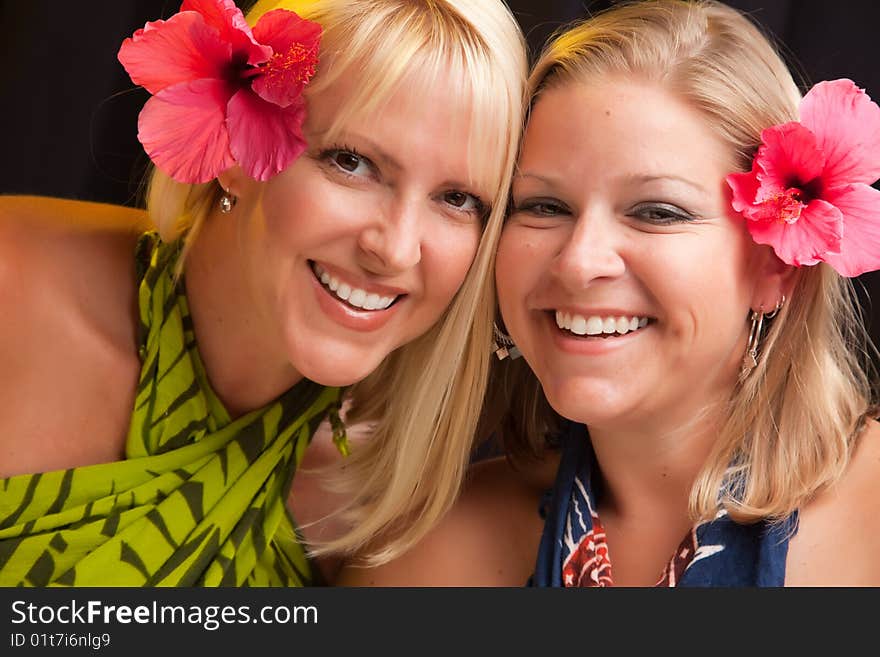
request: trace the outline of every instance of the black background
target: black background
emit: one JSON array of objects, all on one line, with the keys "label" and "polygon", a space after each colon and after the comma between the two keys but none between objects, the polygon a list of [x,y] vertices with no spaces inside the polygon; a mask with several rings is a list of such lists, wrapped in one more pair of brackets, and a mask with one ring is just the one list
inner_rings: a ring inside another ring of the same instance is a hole
[{"label": "black background", "polygon": [[[0,193],[37,194],[138,205],[142,182],[148,161],[136,138],[136,117],[149,95],[133,86],[115,56],[123,39],[149,20],[169,17],[179,9],[179,0],[0,0],[0,128],[3,132],[0,166]],[[805,89],[819,80],[849,77],[876,99],[880,97],[880,4],[872,0],[731,0],[728,4],[747,12],[780,41],[786,60]],[[553,30],[572,20],[610,5],[609,1],[581,2],[574,0],[508,0],[535,52]],[[880,272],[860,276],[860,299],[867,312],[868,325],[876,344],[880,335],[880,304],[868,300],[880,296]]]}]

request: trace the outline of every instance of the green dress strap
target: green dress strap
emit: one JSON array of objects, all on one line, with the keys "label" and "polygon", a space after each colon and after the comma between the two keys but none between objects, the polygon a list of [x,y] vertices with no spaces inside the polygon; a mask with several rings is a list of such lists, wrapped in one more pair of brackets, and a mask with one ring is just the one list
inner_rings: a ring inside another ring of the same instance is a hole
[{"label": "green dress strap", "polygon": [[303,380],[267,406],[233,420],[211,389],[197,349],[183,283],[174,279],[174,269],[180,250],[179,243],[166,244],[150,232],[141,238],[137,252],[148,259],[139,288],[141,373],[123,461],[0,479],[0,585],[5,586],[266,586],[309,585],[313,582],[311,568],[285,504],[294,473],[315,430],[330,409],[338,405],[341,390]]}]

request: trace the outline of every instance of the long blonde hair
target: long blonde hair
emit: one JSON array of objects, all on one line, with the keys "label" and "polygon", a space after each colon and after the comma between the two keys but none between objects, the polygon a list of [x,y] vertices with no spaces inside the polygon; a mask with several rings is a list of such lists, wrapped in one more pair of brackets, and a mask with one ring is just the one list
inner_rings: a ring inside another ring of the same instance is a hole
[{"label": "long blonde hair", "polygon": [[[762,343],[760,362],[747,380],[732,391],[719,437],[691,492],[690,511],[695,521],[712,519],[722,505],[738,521],[783,518],[804,504],[817,490],[838,480],[847,464],[854,440],[871,409],[869,341],[849,283],[826,264],[797,269],[790,298],[767,331]],[[616,6],[568,29],[550,42],[534,67],[529,84],[532,102],[546,89],[570,83],[589,83],[601,76],[625,74],[656,82],[697,108],[735,156],[741,171],[749,170],[764,128],[797,119],[800,93],[781,57],[760,30],[739,12],[714,1],[648,0]],[[537,409],[535,416],[522,415],[514,407],[506,423],[519,433],[504,438],[515,457],[532,453],[555,418],[533,373],[518,368],[516,385],[507,384],[523,408]]]},{"label": "long blonde hair", "polygon": [[[513,16],[501,0],[260,0],[246,16],[251,25],[270,9],[286,8],[320,24],[323,30],[317,73],[306,90],[306,99],[342,78],[358,80],[331,129],[341,129],[352,115],[379,110],[403,84],[416,95],[419,83],[429,85],[441,75],[452,77],[462,97],[471,101],[469,146],[474,173],[495,192],[478,251],[467,276],[450,307],[430,331],[389,355],[374,373],[351,389],[352,407],[348,420],[377,420],[374,435],[345,459],[342,470],[328,474],[328,486],[346,493],[348,502],[342,510],[353,526],[345,536],[314,548],[316,553],[359,553],[368,564],[389,560],[416,542],[454,502],[468,460],[487,375],[494,287],[483,285],[490,277],[522,124],[527,63],[524,39]],[[148,208],[164,239],[194,239],[220,192],[218,184],[183,185],[154,170],[148,192]]]}]

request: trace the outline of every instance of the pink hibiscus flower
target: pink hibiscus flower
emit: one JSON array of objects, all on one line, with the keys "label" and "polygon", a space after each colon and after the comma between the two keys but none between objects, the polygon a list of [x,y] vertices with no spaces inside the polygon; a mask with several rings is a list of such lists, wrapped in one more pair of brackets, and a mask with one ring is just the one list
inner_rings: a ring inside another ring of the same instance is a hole
[{"label": "pink hibiscus flower", "polygon": [[301,127],[305,117],[304,87],[314,73],[322,27],[282,8],[265,13],[252,30],[233,0],[184,0],[178,13],[167,20],[151,22],[123,42],[117,57],[133,80],[153,94],[140,113],[138,138],[157,167],[181,183],[204,183],[237,163],[250,176],[263,182],[285,168],[306,149]]},{"label": "pink hibiscus flower", "polygon": [[850,277],[880,268],[880,191],[869,186],[880,177],[880,107],[849,79],[817,83],[804,97],[800,106],[801,121],[770,127],[762,132],[762,140],[750,172],[729,174],[726,179],[733,193],[732,206],[748,220],[748,228],[755,242],[772,246],[780,259],[788,264],[800,266],[826,262],[843,275]]}]

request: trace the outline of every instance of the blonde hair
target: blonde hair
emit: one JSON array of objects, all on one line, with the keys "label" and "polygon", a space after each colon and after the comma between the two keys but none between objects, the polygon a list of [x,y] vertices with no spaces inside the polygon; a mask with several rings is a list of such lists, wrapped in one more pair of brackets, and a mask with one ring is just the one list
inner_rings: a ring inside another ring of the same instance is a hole
[{"label": "blonde hair", "polygon": [[[869,342],[849,282],[825,264],[797,269],[790,298],[765,334],[761,344],[761,359],[747,380],[732,391],[717,442],[691,490],[690,511],[695,521],[712,519],[722,506],[739,522],[783,518],[804,504],[816,491],[840,478],[871,405]],[[782,59],[762,32],[739,12],[714,1],[648,0],[618,6],[567,29],[548,45],[534,67],[529,83],[532,102],[546,89],[570,83],[587,83],[601,76],[632,76],[658,83],[696,107],[731,150],[741,170],[749,170],[764,128],[797,119],[800,93]],[[553,426],[555,413],[539,411],[537,418],[519,417],[515,408],[506,422],[522,433],[504,438],[514,458],[532,454],[541,443],[541,432]],[[525,408],[549,408],[535,375],[520,369],[513,393]]]},{"label": "blonde hair", "polygon": [[[450,86],[472,105],[462,120],[470,121],[470,161],[476,177],[495,192],[475,259],[455,299],[437,324],[425,334],[389,355],[374,373],[351,389],[352,407],[348,420],[378,420],[374,434],[345,460],[342,469],[328,477],[330,487],[347,493],[348,502],[340,512],[353,522],[351,531],[337,540],[315,547],[315,553],[357,553],[370,565],[389,560],[419,540],[453,503],[468,461],[487,376],[494,287],[482,285],[490,276],[522,125],[527,61],[524,39],[512,14],[500,0],[259,0],[246,17],[251,25],[271,9],[286,8],[322,25],[323,32],[317,72],[306,90],[306,99],[344,78],[358,83],[339,111],[331,131],[341,129],[352,115],[378,111],[402,86],[414,95],[443,75],[454,81]],[[218,184],[180,185],[156,170],[149,186],[148,207],[164,239],[175,239],[186,230],[188,240],[194,240],[202,223],[221,193]]]}]

